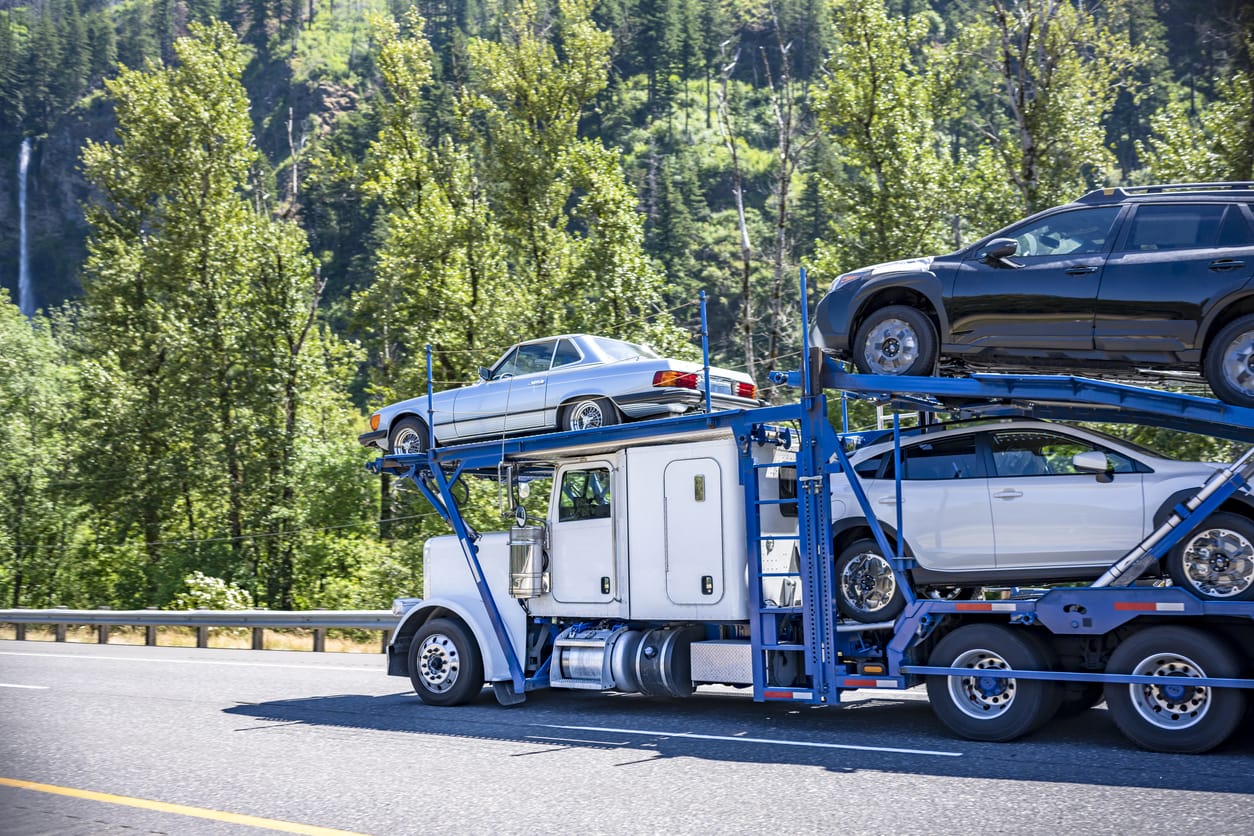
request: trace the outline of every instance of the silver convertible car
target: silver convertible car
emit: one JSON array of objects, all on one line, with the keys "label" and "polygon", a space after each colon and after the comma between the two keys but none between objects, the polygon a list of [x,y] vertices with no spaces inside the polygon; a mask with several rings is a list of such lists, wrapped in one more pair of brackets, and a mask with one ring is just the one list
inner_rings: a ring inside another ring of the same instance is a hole
[{"label": "silver convertible car", "polygon": [[[621,421],[678,414],[705,407],[702,365],[660,357],[650,349],[627,342],[583,334],[568,334],[519,343],[508,350],[493,366],[479,369],[480,380],[469,386],[435,393],[431,402],[436,444],[444,445],[470,439],[561,430],[575,430],[615,424]],[[362,445],[378,447],[388,454],[422,452],[428,445],[428,398],[424,395],[383,407],[370,416],[371,431],[358,436]],[[758,406],[755,382],[747,374],[711,367],[710,372],[711,407],[716,410]]]}]

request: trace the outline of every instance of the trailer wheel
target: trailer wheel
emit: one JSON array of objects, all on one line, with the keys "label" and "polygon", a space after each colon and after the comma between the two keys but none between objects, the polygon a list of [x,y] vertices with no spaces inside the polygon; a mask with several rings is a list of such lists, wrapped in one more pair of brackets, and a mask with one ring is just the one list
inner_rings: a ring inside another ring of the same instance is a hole
[{"label": "trailer wheel", "polygon": [[1254,600],[1254,522],[1243,516],[1229,512],[1220,512],[1212,515],[1195,531],[1174,548],[1167,557],[1167,570],[1174,584],[1182,587],[1203,598],[1225,600]]},{"label": "trailer wheel", "polygon": [[1243,716],[1246,698],[1242,690],[1188,685],[1187,679],[1195,677],[1238,677],[1241,673],[1240,658],[1222,640],[1193,627],[1164,625],[1144,629],[1122,642],[1111,655],[1107,668],[1108,673],[1162,677],[1163,685],[1109,683],[1104,687],[1107,706],[1117,726],[1132,741],[1143,748],[1159,752],[1191,754],[1204,752],[1221,744],[1235,731]]},{"label": "trailer wheel", "polygon": [[411,681],[416,692],[423,702],[431,705],[448,706],[464,704],[480,692],[484,684],[483,663],[477,643],[463,625],[451,619],[437,618],[429,621],[420,628],[411,642],[409,654],[409,668]]},{"label": "trailer wheel", "polygon": [[835,582],[838,613],[862,623],[873,623],[895,619],[904,608],[905,598],[897,582],[890,561],[883,556],[877,543],[870,539],[861,539],[853,542],[842,551],[835,563]]},{"label": "trailer wheel", "polygon": [[1012,740],[1035,731],[1058,712],[1062,692],[1056,681],[1014,678],[1003,673],[1012,670],[1048,670],[1052,668],[1052,654],[1044,643],[1028,631],[992,624],[971,624],[955,630],[942,638],[928,660],[930,666],[971,668],[971,674],[927,677],[927,691],[933,711],[950,730],[971,740],[1002,742]]}]

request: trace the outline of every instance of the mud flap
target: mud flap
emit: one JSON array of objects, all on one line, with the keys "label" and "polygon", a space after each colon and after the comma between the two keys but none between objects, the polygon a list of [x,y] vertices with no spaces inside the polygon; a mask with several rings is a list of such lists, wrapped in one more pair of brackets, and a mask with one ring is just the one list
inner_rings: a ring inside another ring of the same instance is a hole
[{"label": "mud flap", "polygon": [[520,704],[524,702],[526,698],[526,693],[519,694],[514,692],[512,681],[507,680],[505,681],[497,681],[492,683],[494,694],[499,704],[503,706],[510,706]]}]

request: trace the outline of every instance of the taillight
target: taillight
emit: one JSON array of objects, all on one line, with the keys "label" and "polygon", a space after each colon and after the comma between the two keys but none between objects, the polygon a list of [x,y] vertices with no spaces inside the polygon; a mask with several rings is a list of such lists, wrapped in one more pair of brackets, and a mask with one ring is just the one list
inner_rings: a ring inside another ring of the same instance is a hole
[{"label": "taillight", "polygon": [[694,373],[686,373],[673,370],[666,370],[655,372],[652,385],[656,387],[675,387],[693,389],[699,389],[699,377]]},{"label": "taillight", "polygon": [[756,399],[756,386],[750,383],[736,382],[734,385],[734,392],[739,397],[749,399]]}]

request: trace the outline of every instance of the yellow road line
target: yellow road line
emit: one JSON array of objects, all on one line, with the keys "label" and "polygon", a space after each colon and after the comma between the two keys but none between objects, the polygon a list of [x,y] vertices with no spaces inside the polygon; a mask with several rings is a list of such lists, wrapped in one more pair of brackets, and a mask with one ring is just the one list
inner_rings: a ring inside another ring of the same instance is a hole
[{"label": "yellow road line", "polygon": [[265,818],[150,800],[0,777],[0,785],[41,792],[186,816],[195,817],[291,833],[313,836],[363,836],[353,832]]}]

